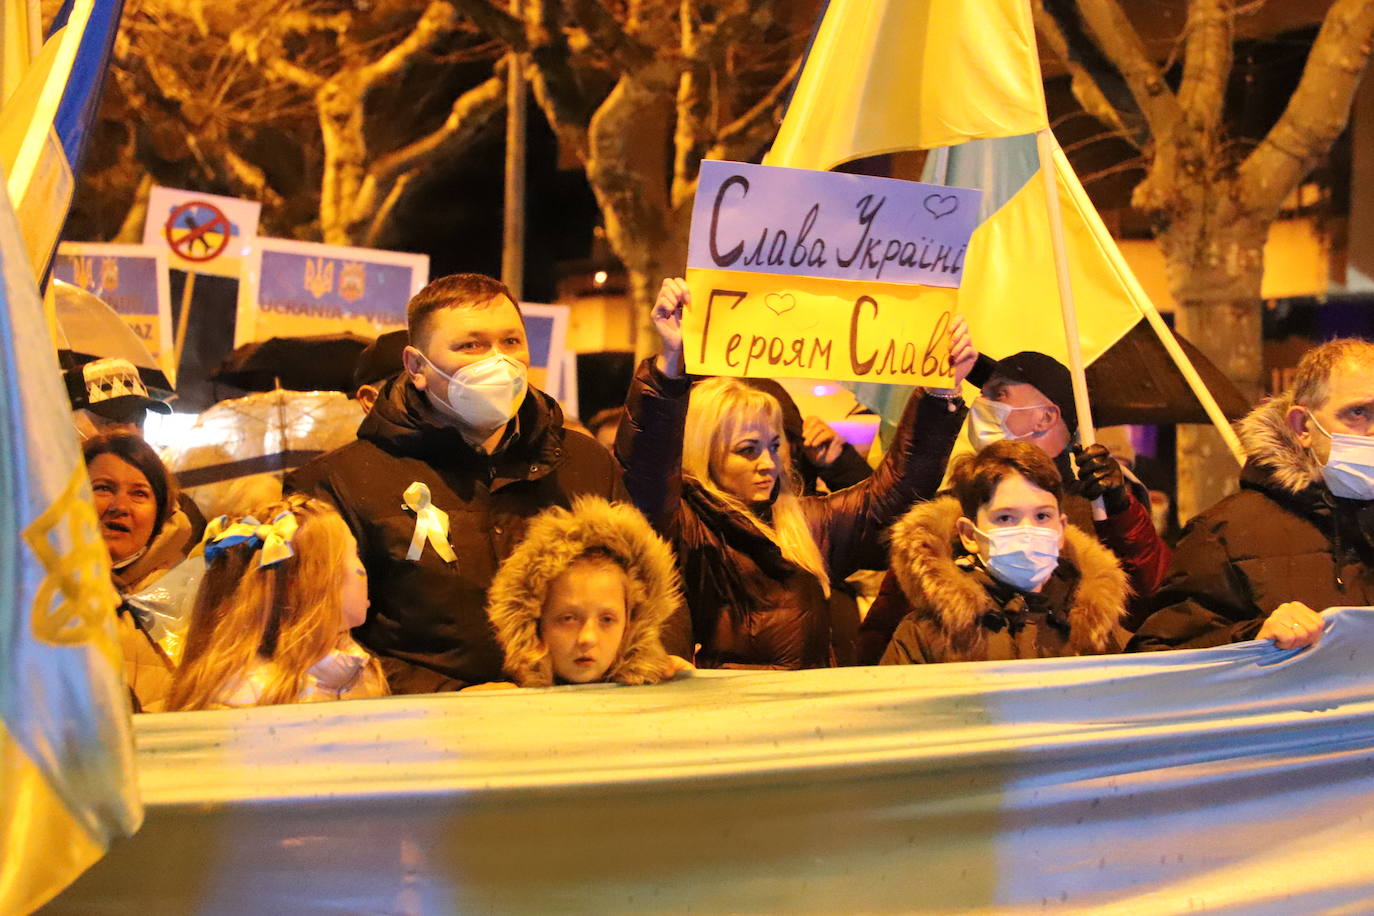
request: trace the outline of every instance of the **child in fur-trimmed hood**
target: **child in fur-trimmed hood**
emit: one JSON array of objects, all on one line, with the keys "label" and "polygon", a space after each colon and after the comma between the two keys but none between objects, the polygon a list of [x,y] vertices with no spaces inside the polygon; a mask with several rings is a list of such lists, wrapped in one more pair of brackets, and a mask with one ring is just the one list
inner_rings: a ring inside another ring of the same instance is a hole
[{"label": "child in fur-trimmed hood", "polygon": [[899,664],[1001,660],[1120,653],[1128,637],[1120,625],[1129,595],[1128,579],[1111,553],[1091,536],[1066,522],[1062,513],[1062,482],[1052,460],[1031,443],[1001,440],[955,466],[952,476],[953,494],[916,506],[891,528],[892,569],[913,609],[897,628],[880,664]]},{"label": "child in fur-trimmed hood", "polygon": [[664,624],[682,604],[680,581],[671,550],[635,508],[596,497],[575,499],[571,510],[553,507],[531,521],[524,540],[499,569],[490,588],[487,612],[505,656],[504,673],[521,688],[608,681],[631,685],[655,683],[692,666],[665,651],[660,636]]}]

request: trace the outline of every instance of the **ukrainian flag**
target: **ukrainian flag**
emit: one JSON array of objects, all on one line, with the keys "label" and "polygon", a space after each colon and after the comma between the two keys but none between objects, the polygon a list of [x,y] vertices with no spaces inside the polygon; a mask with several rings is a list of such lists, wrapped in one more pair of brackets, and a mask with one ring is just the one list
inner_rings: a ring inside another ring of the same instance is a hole
[{"label": "ukrainian flag", "polygon": [[[854,159],[905,150],[929,150],[922,178],[926,182],[984,190],[980,223],[971,237],[958,303],[980,350],[996,358],[1031,348],[1069,363],[1050,235],[1046,184],[1036,146],[1036,134],[1048,127],[1029,0],[832,0],[823,17],[767,164],[826,170]],[[1124,336],[1151,305],[1057,144],[1051,162],[1062,214],[1083,358],[1089,364]],[[858,383],[850,386],[859,399],[895,423],[910,388]]]},{"label": "ukrainian flag", "polygon": [[38,0],[0,0],[0,149],[0,165],[5,175],[9,199],[18,218],[27,256],[35,277],[45,277],[72,199],[89,128],[96,116],[111,48],[116,36],[124,0],[65,0],[55,14],[47,39],[39,44]]},{"label": "ukrainian flag", "polygon": [[36,1],[0,0],[0,88],[6,93],[0,115],[0,159],[7,180],[0,187],[0,386],[8,395],[0,402],[0,913],[26,913],[44,904],[104,853],[112,836],[132,834],[143,820],[136,789],[128,698],[116,632],[108,555],[99,535],[86,475],[65,406],[66,398],[34,277],[44,274],[71,199],[72,169],[98,98],[100,80],[119,16],[120,3],[68,2],[58,14],[53,35],[38,49]]}]

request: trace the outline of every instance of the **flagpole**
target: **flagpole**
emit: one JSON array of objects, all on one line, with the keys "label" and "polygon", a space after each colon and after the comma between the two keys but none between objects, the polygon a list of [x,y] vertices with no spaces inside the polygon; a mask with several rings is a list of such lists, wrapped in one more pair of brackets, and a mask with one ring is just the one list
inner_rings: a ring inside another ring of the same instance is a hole
[{"label": "flagpole", "polygon": [[[1053,155],[1053,136],[1048,128],[1041,128],[1036,135],[1040,168],[1045,184],[1048,219],[1072,383],[1078,422],[1078,438],[1084,449],[1094,444],[1095,438],[1071,281]],[[1100,497],[1092,501],[1094,520],[1103,520],[1107,517],[1103,501]]]}]

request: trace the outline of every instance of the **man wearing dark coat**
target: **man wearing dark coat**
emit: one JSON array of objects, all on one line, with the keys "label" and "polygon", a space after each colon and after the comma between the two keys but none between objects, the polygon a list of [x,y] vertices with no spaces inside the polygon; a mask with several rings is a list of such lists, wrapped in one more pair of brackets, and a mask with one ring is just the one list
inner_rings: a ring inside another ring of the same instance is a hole
[{"label": "man wearing dark coat", "polygon": [[[360,643],[380,657],[393,693],[419,693],[452,690],[501,678],[502,656],[485,614],[488,587],[496,570],[523,537],[528,520],[550,506],[568,507],[579,494],[624,499],[619,469],[607,451],[590,438],[565,428],[559,403],[528,384],[529,352],[522,315],[503,283],[478,274],[463,274],[436,279],[410,301],[407,315],[409,343],[403,352],[404,371],[381,385],[374,407],[359,428],[357,441],[308,463],[288,478],[288,487],[327,498],[339,509],[356,538],[368,573],[371,607],[366,622],[352,633]],[[671,625],[663,636],[669,652],[691,657],[685,634],[675,640]]]},{"label": "man wearing dark coat", "polygon": [[1140,627],[1129,648],[1134,651],[1176,648],[1199,648],[1254,639],[1273,639],[1281,649],[1316,643],[1323,627],[1319,612],[1329,607],[1374,605],[1374,343],[1344,338],[1323,344],[1303,355],[1290,390],[1254,409],[1237,427],[1248,458],[1240,479],[1240,490],[1188,523],[1167,576],[1155,599],[1156,612]]}]

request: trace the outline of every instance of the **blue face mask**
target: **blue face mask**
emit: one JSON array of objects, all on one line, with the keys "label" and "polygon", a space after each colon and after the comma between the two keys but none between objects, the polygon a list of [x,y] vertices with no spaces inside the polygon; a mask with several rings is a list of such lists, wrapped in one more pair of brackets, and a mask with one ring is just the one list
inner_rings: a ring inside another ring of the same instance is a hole
[{"label": "blue face mask", "polygon": [[1059,552],[1062,535],[1058,529],[1037,526],[1020,525],[1011,527],[997,528],[986,533],[974,526],[973,530],[988,541],[988,553],[983,562],[993,576],[1018,590],[1030,592],[1035,590],[1051,577],[1059,563]]},{"label": "blue face mask", "polygon": [[1374,438],[1340,433],[1330,434],[1309,410],[1308,415],[1314,426],[1330,439],[1330,449],[1327,461],[1321,468],[1321,474],[1332,495],[1343,498],[1362,501],[1374,501]]}]

